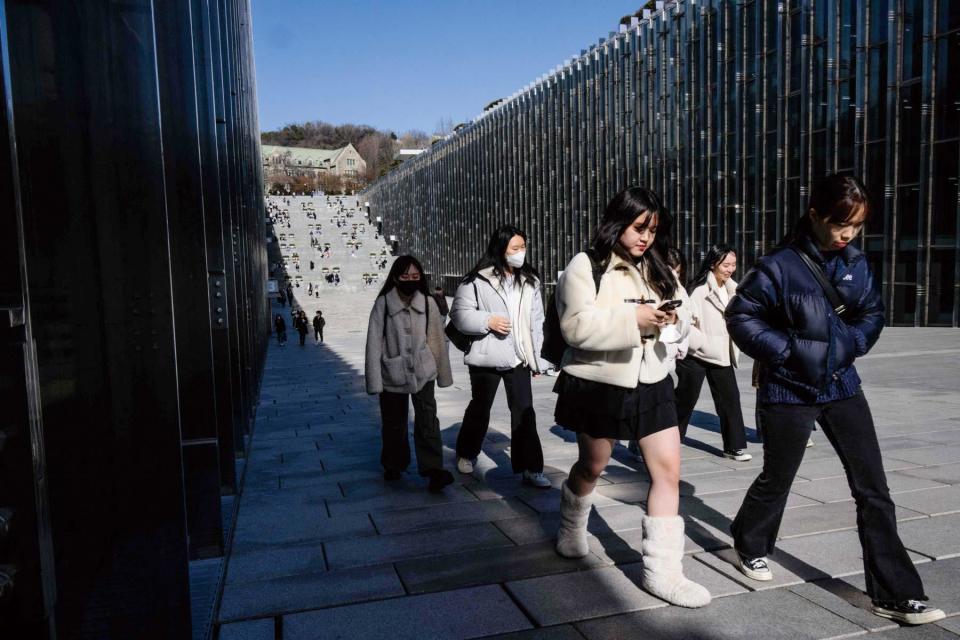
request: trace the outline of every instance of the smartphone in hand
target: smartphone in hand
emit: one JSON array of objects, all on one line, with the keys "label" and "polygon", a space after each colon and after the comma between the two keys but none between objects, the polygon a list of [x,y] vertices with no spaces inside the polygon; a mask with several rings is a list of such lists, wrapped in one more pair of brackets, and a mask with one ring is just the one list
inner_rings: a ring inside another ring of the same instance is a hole
[{"label": "smartphone in hand", "polygon": [[683,304],[681,299],[672,300],[665,301],[658,307],[658,311],[667,312],[674,310]]}]

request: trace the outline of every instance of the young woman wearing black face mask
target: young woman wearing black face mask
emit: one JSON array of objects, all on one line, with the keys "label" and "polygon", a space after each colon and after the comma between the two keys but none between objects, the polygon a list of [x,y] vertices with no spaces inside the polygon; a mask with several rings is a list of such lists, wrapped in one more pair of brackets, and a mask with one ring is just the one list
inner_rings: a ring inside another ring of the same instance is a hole
[{"label": "young woman wearing black face mask", "polygon": [[[926,606],[923,584],[897,532],[895,508],[890,497],[873,420],[854,362],[876,343],[884,324],[884,309],[877,285],[863,252],[851,245],[871,213],[871,202],[862,183],[854,177],[834,175],[814,182],[807,211],[777,249],[760,260],[741,282],[725,313],[729,333],[738,346],[762,365],[757,399],[764,431],[764,464],[762,472],[751,486],[731,527],[740,570],[755,581],[773,579],[765,557],[773,551],[790,488],[800,465],[814,422],[818,421],[842,462],[855,503],[867,586],[875,614],[911,625],[943,619],[943,611]],[[829,300],[834,293],[843,307]],[[817,279],[818,272],[826,281],[826,287]]]},{"label": "young woman wearing black face mask", "polygon": [[410,462],[407,428],[409,401],[414,402],[414,439],[419,475],[429,478],[429,491],[438,492],[453,481],[452,473],[443,469],[441,437],[434,393],[435,384],[445,388],[453,383],[442,318],[429,289],[420,263],[411,256],[405,255],[397,258],[370,314],[366,344],[365,367],[366,389],[369,394],[379,394],[382,420],[382,449],[381,460],[387,480],[397,480]]}]

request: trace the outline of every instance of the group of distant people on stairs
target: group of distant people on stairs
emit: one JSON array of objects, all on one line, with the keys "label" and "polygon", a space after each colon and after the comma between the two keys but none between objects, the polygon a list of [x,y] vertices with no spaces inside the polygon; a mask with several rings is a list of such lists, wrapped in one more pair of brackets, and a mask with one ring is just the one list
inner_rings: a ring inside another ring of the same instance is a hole
[{"label": "group of distant people on stairs", "polygon": [[794,228],[737,283],[737,254],[730,246],[713,246],[686,287],[682,255],[669,245],[672,217],[653,191],[639,186],[616,193],[602,214],[589,249],[574,256],[561,274],[545,312],[540,276],[527,259],[528,237],[520,228],[506,224],[494,232],[481,259],[459,283],[447,321],[442,290],[432,295],[421,263],[411,255],[397,257],[370,313],[366,344],[366,391],[379,396],[382,420],[382,464],[386,481],[398,480],[410,462],[407,428],[408,406],[412,399],[417,467],[433,493],[455,481],[445,468],[434,388],[453,384],[447,344],[462,350],[472,391],[456,440],[457,471],[471,475],[489,426],[491,406],[502,381],[511,415],[511,466],[524,484],[549,489],[534,410],[531,379],[557,367],[555,423],[575,433],[579,454],[562,486],[556,552],[566,558],[588,555],[587,525],[594,489],[619,441],[626,440],[641,457],[651,480],[642,525],[643,588],[673,605],[701,608],[712,600],[707,589],[683,576],[684,520],[679,514],[680,446],[705,379],[717,410],[725,458],[750,461],[735,372],[741,351],[753,358],[759,425],[764,451],[762,471],[750,487],[731,526],[738,570],[753,580],[772,580],[767,558],[773,552],[787,498],[815,423],[819,423],[844,465],[855,502],[868,593],[874,614],[913,625],[942,619],[943,611],[926,605],[923,584],[898,534],[874,424],[854,363],[876,343],[885,322],[877,284],[863,253],[851,244],[872,213],[864,185],[855,177],[832,175],[814,182],[807,209]]}]

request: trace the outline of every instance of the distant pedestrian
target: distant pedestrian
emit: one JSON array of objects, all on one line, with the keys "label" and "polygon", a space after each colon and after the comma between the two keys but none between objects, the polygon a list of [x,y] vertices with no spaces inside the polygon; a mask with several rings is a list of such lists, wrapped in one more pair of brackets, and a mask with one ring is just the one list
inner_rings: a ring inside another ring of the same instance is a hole
[{"label": "distant pedestrian", "polygon": [[429,491],[438,492],[453,482],[453,475],[443,468],[443,448],[435,398],[435,386],[446,387],[453,383],[443,325],[434,300],[430,295],[420,262],[411,256],[402,256],[397,259],[371,310],[368,327],[365,354],[366,391],[370,394],[379,394],[382,423],[382,445],[381,462],[386,480],[398,480],[410,461],[407,429],[409,405],[412,399],[414,410],[414,440],[419,475],[429,478]]},{"label": "distant pedestrian", "polygon": [[314,330],[316,343],[319,344],[324,341],[323,332],[325,325],[325,321],[320,310],[317,310],[312,322]]},{"label": "distant pedestrian", "polygon": [[277,313],[274,321],[275,329],[279,345],[283,346],[286,342],[286,324],[281,314]]},{"label": "distant pedestrian", "polygon": [[286,296],[282,290],[279,293],[277,298],[279,303],[280,303],[281,307],[285,307],[286,303]]}]

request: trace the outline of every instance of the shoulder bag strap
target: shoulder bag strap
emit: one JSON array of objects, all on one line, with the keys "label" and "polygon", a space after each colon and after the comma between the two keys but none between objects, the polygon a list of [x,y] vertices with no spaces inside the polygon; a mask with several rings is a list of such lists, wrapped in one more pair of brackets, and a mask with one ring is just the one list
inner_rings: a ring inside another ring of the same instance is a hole
[{"label": "shoulder bag strap", "polygon": [[794,249],[818,282],[822,288],[835,313],[842,318],[847,309],[835,287],[830,283],[822,269],[813,260],[807,253],[800,249]]}]

